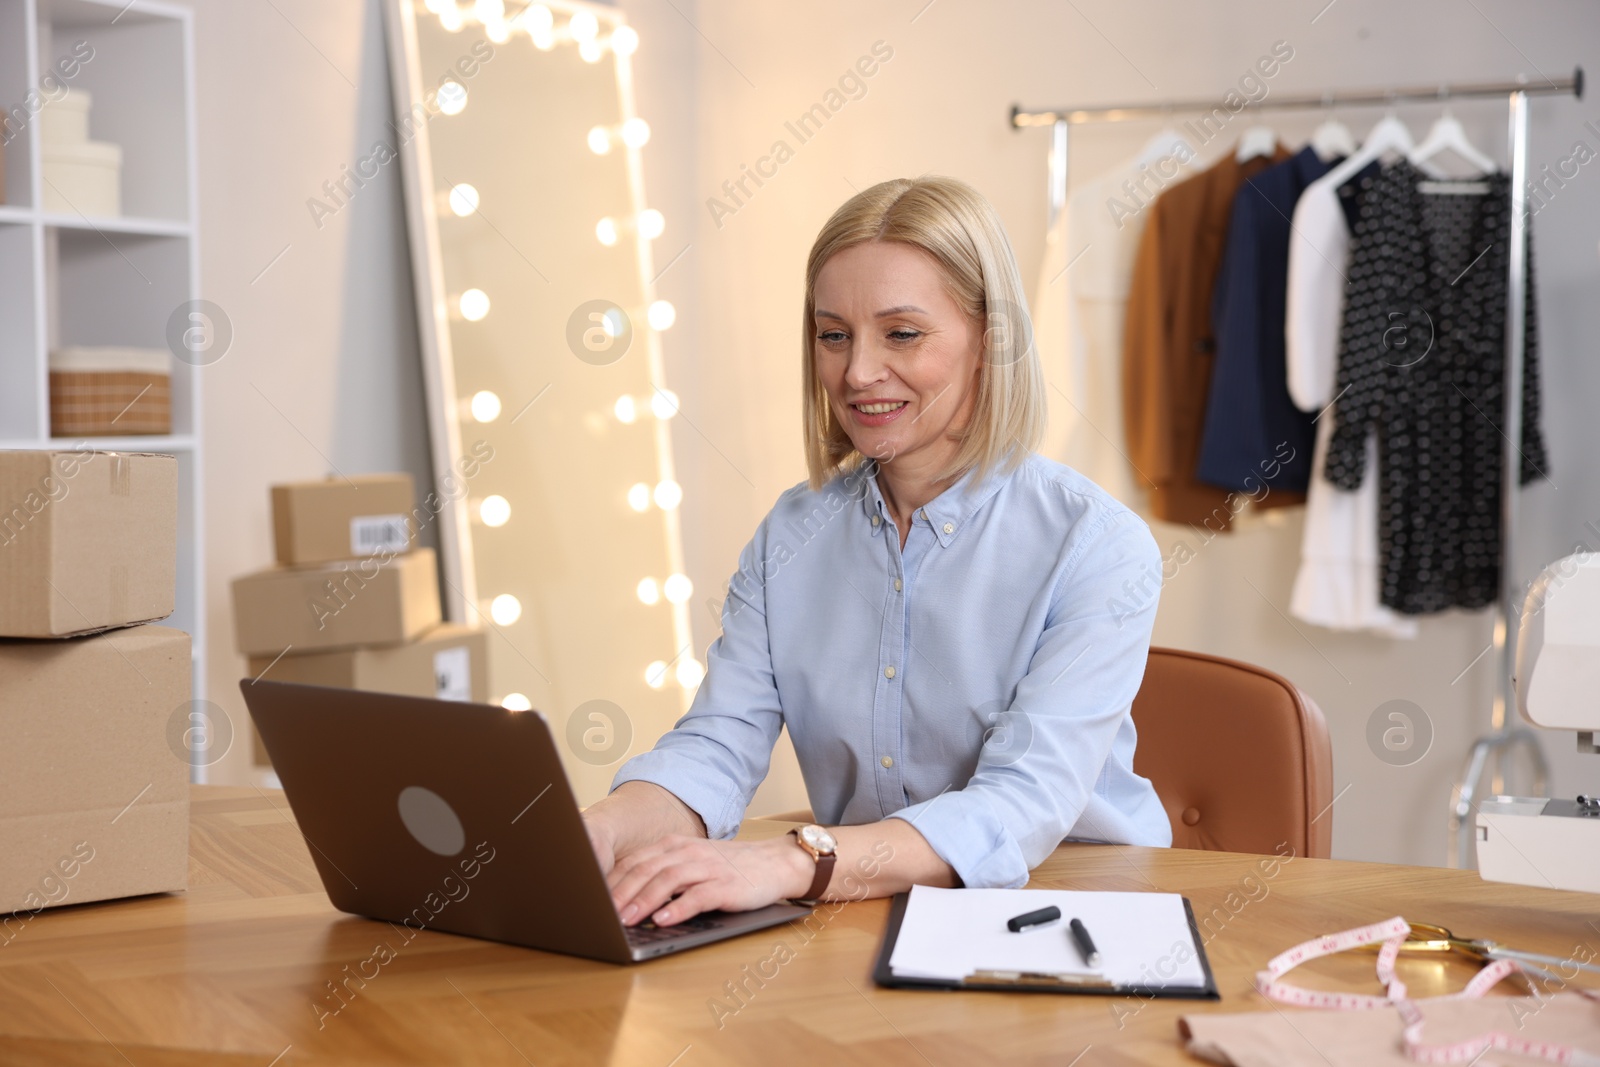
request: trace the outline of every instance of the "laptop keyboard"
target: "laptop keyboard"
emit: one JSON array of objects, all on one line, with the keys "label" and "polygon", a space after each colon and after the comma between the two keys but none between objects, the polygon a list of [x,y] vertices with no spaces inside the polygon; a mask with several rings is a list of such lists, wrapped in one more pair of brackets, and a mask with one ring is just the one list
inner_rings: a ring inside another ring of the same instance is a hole
[{"label": "laptop keyboard", "polygon": [[667,927],[659,927],[649,920],[644,921],[636,926],[625,928],[629,943],[635,945],[644,945],[678,938],[719,928],[723,925],[720,921],[702,916],[697,916]]}]

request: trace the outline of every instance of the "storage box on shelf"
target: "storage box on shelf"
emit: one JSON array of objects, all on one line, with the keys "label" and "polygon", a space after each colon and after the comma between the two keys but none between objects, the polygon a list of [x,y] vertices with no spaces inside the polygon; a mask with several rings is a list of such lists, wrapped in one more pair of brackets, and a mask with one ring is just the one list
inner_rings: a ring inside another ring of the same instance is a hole
[{"label": "storage box on shelf", "polygon": [[165,434],[171,433],[171,356],[168,350],[109,346],[80,346],[52,350],[50,354],[50,425],[54,437]]},{"label": "storage box on shelf", "polygon": [[78,214],[88,217],[114,217],[121,214],[120,180],[122,149],[117,143],[90,140],[90,112],[94,99],[87,89],[73,89],[67,86],[58,97],[51,98],[39,115],[42,150],[42,203],[46,211]]}]

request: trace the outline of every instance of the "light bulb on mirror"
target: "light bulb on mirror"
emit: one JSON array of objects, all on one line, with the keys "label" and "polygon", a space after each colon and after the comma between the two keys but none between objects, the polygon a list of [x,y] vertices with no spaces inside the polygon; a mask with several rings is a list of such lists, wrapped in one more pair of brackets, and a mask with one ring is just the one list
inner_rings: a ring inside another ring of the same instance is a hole
[{"label": "light bulb on mirror", "polygon": [[507,695],[501,700],[501,706],[507,710],[521,712],[532,710],[532,703],[526,695],[514,692]]},{"label": "light bulb on mirror", "polygon": [[604,126],[594,126],[587,135],[587,143],[592,152],[598,155],[608,155],[611,145],[611,135]]},{"label": "light bulb on mirror", "polygon": [[481,390],[473,394],[469,402],[469,409],[473,419],[481,423],[491,423],[502,413],[502,403],[497,394],[488,390]]},{"label": "light bulb on mirror", "polygon": [[638,482],[629,488],[627,498],[630,507],[636,512],[642,513],[649,509],[651,498],[651,489],[646,483]]},{"label": "light bulb on mirror", "polygon": [[609,247],[614,246],[618,239],[618,228],[615,220],[609,216],[603,218],[597,223],[595,231],[597,238],[602,245]]},{"label": "light bulb on mirror", "polygon": [[603,48],[597,40],[588,40],[579,42],[579,56],[587,63],[597,63],[603,55]]},{"label": "light bulb on mirror", "polygon": [[511,594],[505,593],[494,597],[490,606],[490,615],[495,624],[501,626],[510,626],[520,619],[522,612],[522,607],[518,598]]},{"label": "light bulb on mirror", "polygon": [[636,421],[638,413],[635,398],[629,394],[618,397],[613,409],[615,417],[624,424],[631,424]]},{"label": "light bulb on mirror", "polygon": [[652,302],[648,307],[646,317],[651,328],[658,331],[663,331],[670,328],[675,322],[676,314],[674,305],[669,301],[663,299]]},{"label": "light bulb on mirror", "polygon": [[661,589],[654,578],[646,577],[639,582],[636,588],[636,595],[643,604],[653,605],[659,602],[661,598]]},{"label": "light bulb on mirror", "polygon": [[699,685],[705,674],[705,669],[699,661],[691,657],[687,657],[679,661],[676,668],[676,675],[679,685],[686,689],[692,689]]},{"label": "light bulb on mirror", "polygon": [[658,660],[650,662],[645,671],[645,680],[652,689],[661,689],[665,683],[667,675],[668,665],[665,661]]},{"label": "light bulb on mirror", "polygon": [[537,31],[548,32],[552,31],[554,26],[554,16],[550,8],[543,4],[532,4],[513,20],[519,22],[531,33]]},{"label": "light bulb on mirror", "polygon": [[468,93],[465,87],[460,82],[453,80],[447,80],[438,88],[436,100],[440,109],[444,114],[451,116],[461,113],[467,104]]},{"label": "light bulb on mirror", "polygon": [[457,217],[465,217],[477,211],[480,201],[479,191],[472,185],[467,183],[460,183],[451,187],[448,198],[450,208]]},{"label": "light bulb on mirror", "polygon": [[554,31],[549,28],[535,28],[530,30],[530,37],[535,47],[541,51],[549,51],[555,46],[555,38]]},{"label": "light bulb on mirror", "polygon": [[651,208],[640,213],[637,220],[637,232],[646,239],[654,239],[660,236],[664,231],[664,217],[659,210]]},{"label": "light bulb on mirror", "polygon": [[425,5],[426,10],[435,15],[441,14],[446,8],[454,6],[453,0],[425,0]]},{"label": "light bulb on mirror", "polygon": [[504,0],[474,0],[474,15],[480,21],[486,23],[503,20],[505,13]]},{"label": "light bulb on mirror", "polygon": [[682,604],[687,602],[692,595],[693,591],[692,581],[685,575],[678,572],[669,576],[663,583],[663,592],[667,600],[674,604]]},{"label": "light bulb on mirror", "polygon": [[[439,19],[441,27],[448,32],[454,33],[460,31],[463,25],[463,18],[453,2],[446,5],[439,13]],[[455,112],[446,112],[452,114]]]},{"label": "light bulb on mirror", "polygon": [[467,290],[461,294],[458,304],[462,317],[468,321],[475,322],[480,321],[488,315],[490,308],[490,299],[482,289],[473,288]]},{"label": "light bulb on mirror", "polygon": [[672,480],[662,480],[654,489],[653,498],[657,506],[664,510],[671,510],[675,508],[681,503],[683,494],[679,483]]},{"label": "light bulb on mirror", "polygon": [[511,506],[505,497],[497,494],[485,497],[479,504],[478,509],[479,518],[485,526],[493,528],[503,527],[508,521],[511,515]]},{"label": "light bulb on mirror", "polygon": [[665,420],[675,415],[679,407],[679,398],[672,390],[657,389],[652,397],[651,402],[652,413],[659,419]]},{"label": "light bulb on mirror", "polygon": [[580,42],[593,41],[598,32],[598,22],[596,17],[592,12],[579,10],[571,18],[568,28],[573,39]]},{"label": "light bulb on mirror", "polygon": [[625,57],[630,56],[636,52],[639,44],[639,34],[629,26],[619,26],[612,32],[610,40],[611,48],[615,54]]},{"label": "light bulb on mirror", "polygon": [[622,124],[620,135],[625,145],[634,148],[641,147],[649,141],[650,135],[650,127],[644,119],[636,117],[628,120]]},{"label": "light bulb on mirror", "polygon": [[504,44],[510,39],[510,31],[508,25],[502,20],[497,20],[485,23],[485,36],[492,42],[496,44]]}]

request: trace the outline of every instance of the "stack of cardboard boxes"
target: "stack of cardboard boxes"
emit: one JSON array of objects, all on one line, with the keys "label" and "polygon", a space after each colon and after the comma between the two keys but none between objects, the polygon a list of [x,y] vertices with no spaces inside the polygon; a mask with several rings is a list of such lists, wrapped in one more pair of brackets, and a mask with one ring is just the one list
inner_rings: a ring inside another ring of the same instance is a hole
[{"label": "stack of cardboard boxes", "polygon": [[178,463],[172,455],[76,451],[0,451],[0,717],[6,736],[0,747],[0,944],[10,943],[44,907],[187,888],[189,751],[192,670],[189,634],[146,623],[173,613],[176,581]]},{"label": "stack of cardboard boxes", "polygon": [[[271,496],[277,566],[236,579],[233,585],[236,638],[253,678],[479,702],[487,695],[486,638],[482,631],[441,621],[436,558],[431,548],[414,547],[417,509],[411,477],[404,474],[379,474],[273,486]],[[255,743],[256,763],[269,764],[258,736]]]}]

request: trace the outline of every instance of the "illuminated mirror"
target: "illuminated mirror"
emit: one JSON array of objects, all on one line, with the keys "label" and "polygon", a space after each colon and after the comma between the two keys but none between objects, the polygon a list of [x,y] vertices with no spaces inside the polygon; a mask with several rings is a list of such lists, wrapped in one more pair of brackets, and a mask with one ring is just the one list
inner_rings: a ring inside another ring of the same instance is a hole
[{"label": "illuminated mirror", "polygon": [[678,516],[683,494],[674,476],[668,421],[676,414],[676,397],[663,377],[660,334],[673,326],[674,309],[654,296],[653,242],[674,224],[649,206],[642,176],[650,129],[634,112],[630,57],[641,42],[619,12],[591,5],[390,0],[386,11],[424,357],[447,616],[491,630],[489,687],[493,700],[512,711],[540,710],[549,718],[581,805],[600,797],[623,758],[649,747],[687,708],[704,670],[692,645]]}]

